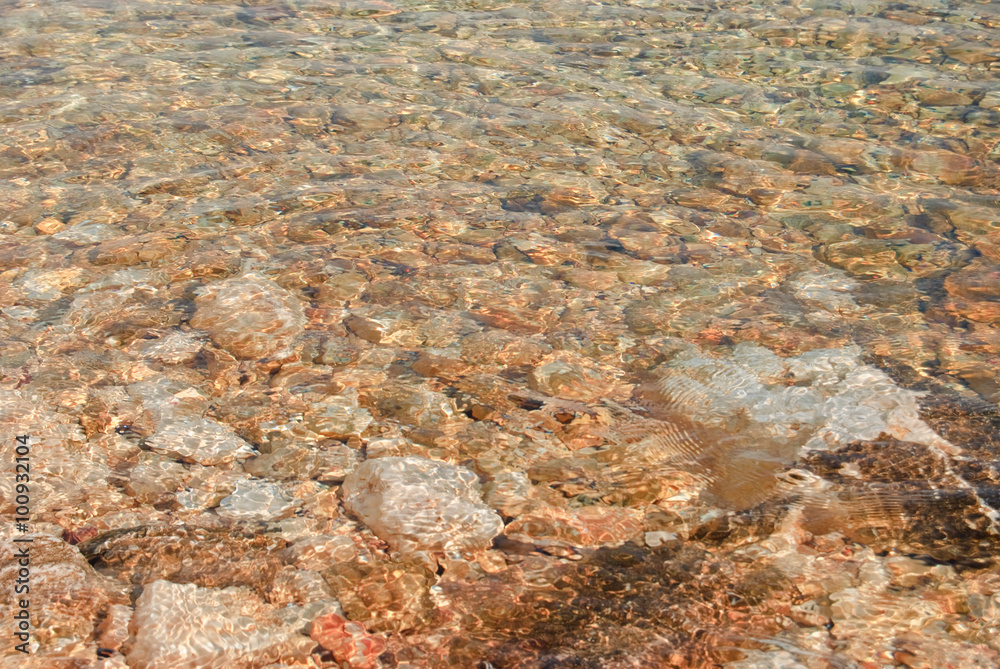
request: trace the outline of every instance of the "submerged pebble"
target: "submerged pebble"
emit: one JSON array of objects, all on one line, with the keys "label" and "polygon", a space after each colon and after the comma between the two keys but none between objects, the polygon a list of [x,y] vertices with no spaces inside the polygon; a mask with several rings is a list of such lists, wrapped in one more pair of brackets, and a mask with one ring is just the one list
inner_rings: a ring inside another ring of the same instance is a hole
[{"label": "submerged pebble", "polygon": [[247,457],[253,453],[252,446],[237,436],[232,429],[208,419],[183,420],[169,419],[159,425],[157,430],[148,443],[153,450],[186,462],[194,462],[204,465],[216,465]]},{"label": "submerged pebble", "polygon": [[297,299],[279,286],[262,276],[250,273],[238,278],[228,279],[217,285],[211,284],[197,299],[197,308],[190,322],[191,326],[208,331],[214,342],[239,358],[262,358],[287,347],[295,336],[302,331],[304,319],[301,306]]},{"label": "submerged pebble", "polygon": [[250,669],[284,661],[303,664],[315,643],[279,617],[275,608],[261,601],[251,592],[239,587],[220,589],[201,588],[193,584],[184,585],[159,580],[148,583],[135,603],[135,613],[130,624],[134,635],[134,642],[126,656],[129,666],[139,669],[190,669],[210,667],[229,667]]},{"label": "submerged pebble", "polygon": [[395,550],[405,553],[417,551],[476,551],[489,547],[491,540],[503,530],[502,520],[483,503],[476,475],[461,467],[411,456],[407,457],[384,457],[367,461],[349,475],[343,485],[343,504]]}]

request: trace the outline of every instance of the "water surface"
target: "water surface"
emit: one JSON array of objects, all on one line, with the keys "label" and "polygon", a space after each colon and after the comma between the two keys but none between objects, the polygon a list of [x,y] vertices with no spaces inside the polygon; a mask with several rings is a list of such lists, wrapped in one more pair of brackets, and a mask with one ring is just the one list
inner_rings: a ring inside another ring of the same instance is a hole
[{"label": "water surface", "polygon": [[[1000,401],[1000,4],[984,2],[455,1],[451,2],[18,2],[0,1],[0,425],[5,445],[27,431],[33,438],[33,655],[26,659],[4,635],[5,663],[33,667],[538,667],[987,667],[999,664]],[[13,519],[12,475],[4,477],[3,514]]]}]

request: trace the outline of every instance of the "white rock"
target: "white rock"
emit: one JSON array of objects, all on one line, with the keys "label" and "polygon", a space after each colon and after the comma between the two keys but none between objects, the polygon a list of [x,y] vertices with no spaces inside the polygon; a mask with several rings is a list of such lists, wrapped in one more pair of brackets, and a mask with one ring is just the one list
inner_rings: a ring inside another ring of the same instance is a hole
[{"label": "white rock", "polygon": [[647,531],[644,535],[646,545],[650,547],[656,547],[670,541],[674,541],[678,539],[678,534],[674,532],[658,531]]},{"label": "white rock", "polygon": [[216,465],[252,455],[254,451],[251,445],[236,435],[232,429],[209,419],[199,418],[180,420],[169,418],[161,423],[156,433],[148,442],[148,446],[153,450],[183,461],[194,462],[204,465]]},{"label": "white rock", "polygon": [[285,622],[274,607],[263,602],[249,589],[237,587],[222,589],[202,588],[193,584],[182,585],[159,580],[147,585],[137,600],[131,626],[135,641],[127,656],[129,666],[135,669],[255,669],[280,661],[292,664],[305,661],[316,643],[299,632],[295,625]]},{"label": "white rock", "polygon": [[347,477],[342,490],[345,507],[360,518],[374,533],[400,552],[427,550],[446,551],[472,551],[485,549],[503,529],[502,519],[482,502],[477,476],[465,468],[412,456],[408,457],[385,457],[367,461]]},{"label": "white rock", "polygon": [[70,242],[80,245],[94,244],[119,238],[120,233],[119,229],[113,226],[100,223],[94,223],[85,221],[52,235],[52,239]]},{"label": "white rock", "polygon": [[188,488],[176,494],[175,499],[176,503],[180,506],[182,511],[198,511],[207,509],[219,502],[218,495],[208,491]]},{"label": "white rock", "polygon": [[301,304],[293,295],[265,277],[253,272],[208,286],[196,300],[197,309],[190,322],[192,327],[207,330],[215,343],[239,358],[262,358],[287,347],[293,338],[302,331],[305,321]]},{"label": "white rock", "polygon": [[358,404],[358,394],[356,389],[352,388],[339,395],[326,398],[318,405],[316,413],[310,416],[307,422],[310,428],[325,437],[339,439],[361,434],[373,421],[373,417],[369,411]]},{"label": "white rock", "polygon": [[84,270],[77,268],[61,268],[50,270],[29,270],[15,281],[13,285],[22,291],[26,299],[41,301],[48,301],[59,299],[69,289],[80,287],[86,283],[87,279]]},{"label": "white rock", "polygon": [[142,408],[148,412],[155,423],[159,426],[171,420],[181,421],[201,419],[209,404],[208,399],[194,388],[163,375],[158,375],[126,386],[128,395],[136,401],[141,402]]},{"label": "white rock", "polygon": [[285,514],[296,506],[295,500],[287,496],[278,485],[261,480],[244,479],[239,481],[234,492],[222,500],[217,512],[221,517],[237,520],[254,520],[263,521],[272,520]]},{"label": "white rock", "polygon": [[299,569],[320,571],[340,562],[348,562],[358,557],[358,548],[350,537],[342,535],[330,536],[321,535],[302,538],[292,542],[284,551]]},{"label": "white rock", "polygon": [[168,364],[181,364],[191,362],[203,346],[203,342],[190,333],[182,332],[170,332],[160,339],[152,340],[139,340],[135,348],[144,356]]},{"label": "white rock", "polygon": [[800,273],[785,284],[797,298],[810,308],[836,314],[857,312],[859,308],[852,295],[852,291],[859,287],[859,283],[843,271],[824,266]]},{"label": "white rock", "polygon": [[[857,346],[809,351],[798,356],[784,359],[757,345],[744,343],[735,347],[732,356],[727,358],[710,358],[695,350],[680,352],[666,367],[658,388],[661,398],[673,409],[690,419],[710,426],[728,429],[746,420],[757,429],[753,434],[766,434],[777,440],[796,440],[806,450],[835,448],[853,441],[874,440],[883,432],[901,440],[925,444],[951,452],[955,447],[935,433],[920,417],[918,403],[919,393],[901,388],[884,372],[861,361],[861,351]],[[747,433],[745,424],[739,431]]]}]

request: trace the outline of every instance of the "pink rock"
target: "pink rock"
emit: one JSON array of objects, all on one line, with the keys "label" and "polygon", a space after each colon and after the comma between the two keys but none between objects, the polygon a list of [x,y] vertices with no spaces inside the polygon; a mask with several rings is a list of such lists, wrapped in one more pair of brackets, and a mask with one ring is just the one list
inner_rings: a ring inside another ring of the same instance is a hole
[{"label": "pink rock", "polygon": [[375,669],[380,666],[378,656],[384,652],[386,645],[384,640],[367,632],[364,626],[359,623],[349,621],[337,614],[330,614],[313,620],[310,637],[333,654],[338,662],[345,662],[353,669]]},{"label": "pink rock", "polygon": [[192,327],[207,330],[214,342],[239,358],[256,359],[270,355],[288,346],[293,338],[303,330],[304,318],[302,307],[294,296],[265,277],[253,273],[210,285],[196,301],[198,308],[190,322]]}]

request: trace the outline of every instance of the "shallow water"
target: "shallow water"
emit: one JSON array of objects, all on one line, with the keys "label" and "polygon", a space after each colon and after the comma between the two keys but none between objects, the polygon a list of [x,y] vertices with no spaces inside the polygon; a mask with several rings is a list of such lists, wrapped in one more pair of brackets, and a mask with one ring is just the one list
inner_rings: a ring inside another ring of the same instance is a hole
[{"label": "shallow water", "polygon": [[[30,655],[5,631],[0,661],[11,667],[496,667],[988,667],[1000,665],[1000,381],[1000,4],[983,2],[412,2],[0,2],[0,436],[4,440],[2,602],[13,608],[17,538],[33,538]],[[27,532],[15,525],[15,435],[31,435],[31,515]]]}]

